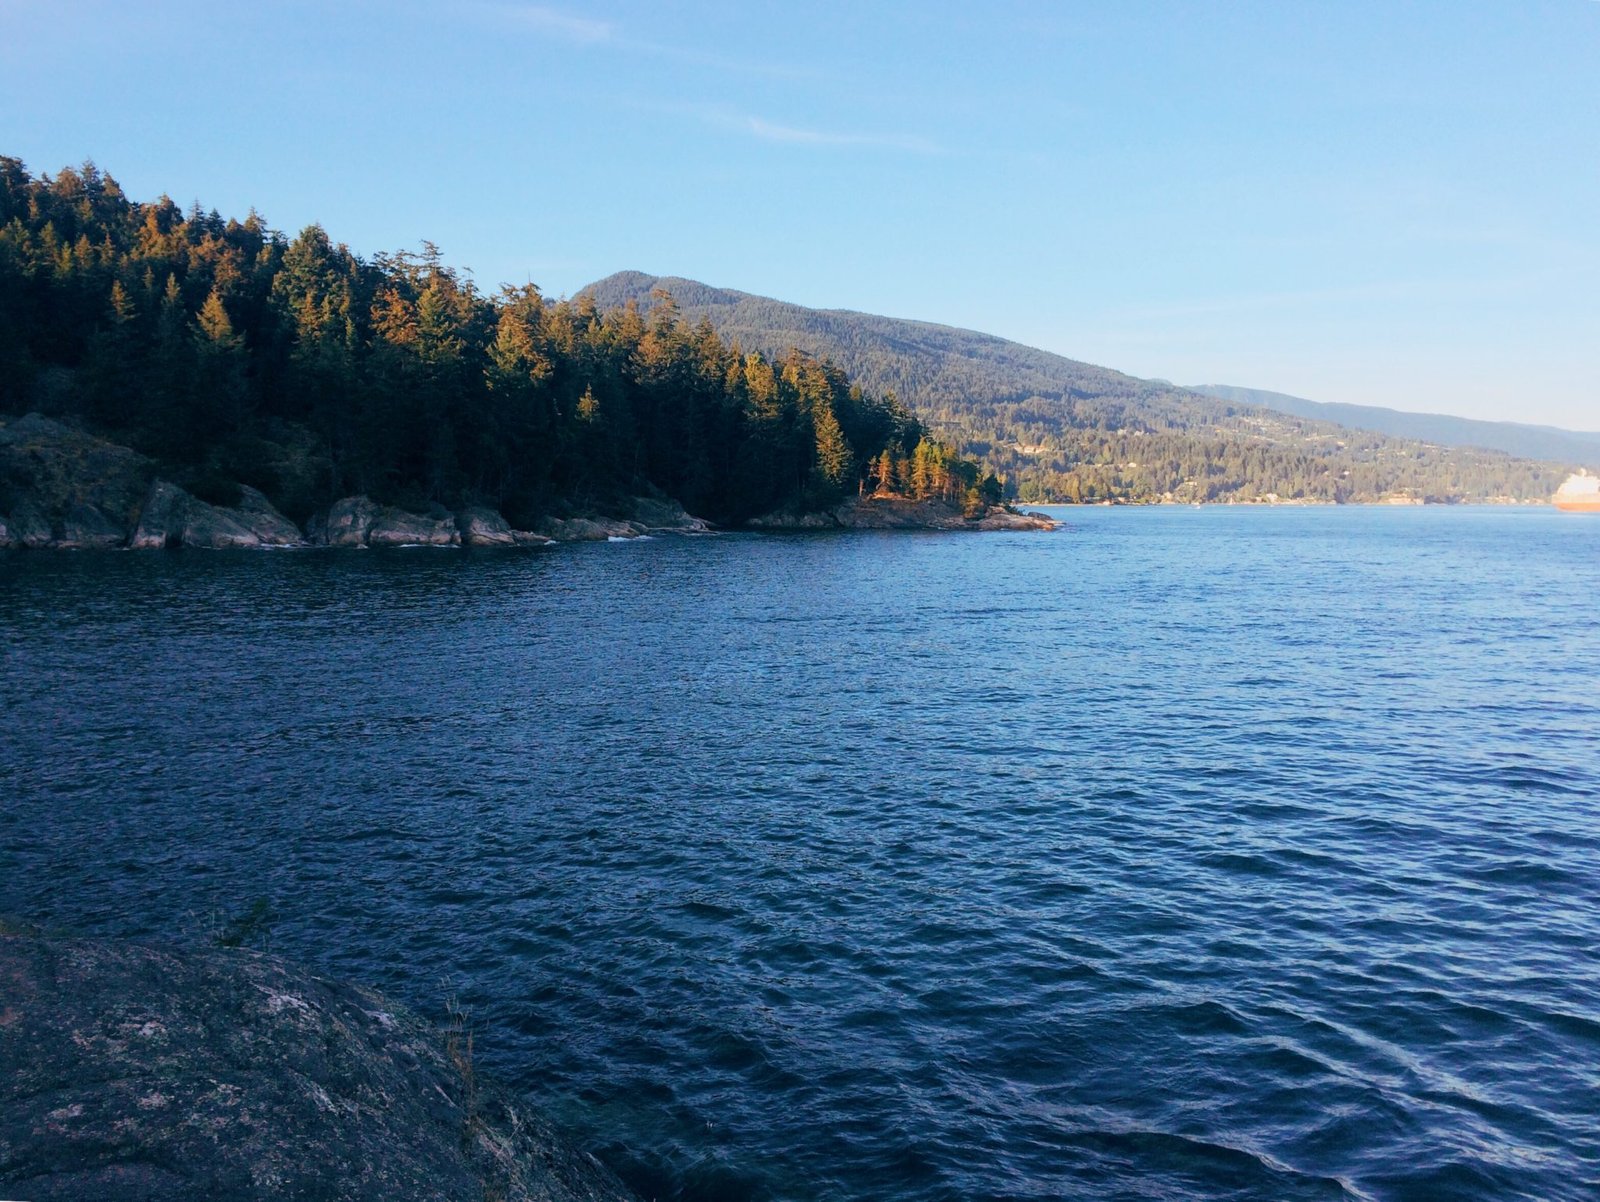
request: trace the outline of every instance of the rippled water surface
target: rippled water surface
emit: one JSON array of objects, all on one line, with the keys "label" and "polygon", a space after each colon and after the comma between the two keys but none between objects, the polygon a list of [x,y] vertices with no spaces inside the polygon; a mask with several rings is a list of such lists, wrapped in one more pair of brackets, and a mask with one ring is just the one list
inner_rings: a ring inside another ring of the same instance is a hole
[{"label": "rippled water surface", "polygon": [[1600,522],[1552,510],[1072,510],[1060,534],[737,536],[571,547],[543,553],[16,554],[0,559],[0,911],[85,932],[202,938],[218,919],[270,900],[272,947],[437,1012],[451,990],[469,1008],[490,1070],[531,1094],[648,1197],[724,1199],[1594,1199],[1600,1185]]}]

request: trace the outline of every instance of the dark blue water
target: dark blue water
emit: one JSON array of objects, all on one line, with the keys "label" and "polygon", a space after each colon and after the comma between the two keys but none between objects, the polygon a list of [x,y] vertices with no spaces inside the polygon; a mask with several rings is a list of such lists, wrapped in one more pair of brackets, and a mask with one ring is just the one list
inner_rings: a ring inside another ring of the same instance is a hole
[{"label": "dark blue water", "polygon": [[649,1197],[703,1199],[1594,1199],[1600,1181],[1600,520],[1529,510],[1076,510],[1060,535],[731,536],[564,548],[551,553],[16,554],[0,559],[0,911],[87,932],[199,938],[261,897],[276,911],[272,947],[437,1012],[452,990],[470,1010],[489,1069],[535,1097]]}]

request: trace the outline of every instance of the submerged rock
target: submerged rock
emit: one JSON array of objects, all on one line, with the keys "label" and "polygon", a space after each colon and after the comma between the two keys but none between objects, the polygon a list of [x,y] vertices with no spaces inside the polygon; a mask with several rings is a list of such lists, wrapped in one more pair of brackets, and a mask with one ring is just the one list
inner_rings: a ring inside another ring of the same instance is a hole
[{"label": "submerged rock", "polygon": [[627,1202],[630,1196],[613,1174],[565,1140],[523,1102],[474,1075],[469,1041],[431,1027],[372,991],[319,978],[274,956],[0,934],[0,1195],[40,1202],[92,1198],[106,1202],[313,1198],[350,1202],[497,1198],[513,1202]]},{"label": "submerged rock", "polygon": [[0,549],[9,549],[18,545],[18,541],[13,533],[11,528],[4,517],[0,515]]}]

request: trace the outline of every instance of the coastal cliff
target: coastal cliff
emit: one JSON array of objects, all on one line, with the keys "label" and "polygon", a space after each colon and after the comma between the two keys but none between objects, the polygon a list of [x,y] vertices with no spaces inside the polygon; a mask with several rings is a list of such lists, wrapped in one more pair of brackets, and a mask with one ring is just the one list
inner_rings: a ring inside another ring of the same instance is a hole
[{"label": "coastal cliff", "polygon": [[371,990],[323,979],[276,957],[240,950],[210,950],[0,934],[0,1196],[50,1202],[91,1198],[112,1202],[314,1198],[344,1201],[486,1199],[525,1202],[627,1202],[632,1196],[611,1172],[568,1142],[523,1102],[473,1073],[470,1036],[462,1029],[439,1031]]}]

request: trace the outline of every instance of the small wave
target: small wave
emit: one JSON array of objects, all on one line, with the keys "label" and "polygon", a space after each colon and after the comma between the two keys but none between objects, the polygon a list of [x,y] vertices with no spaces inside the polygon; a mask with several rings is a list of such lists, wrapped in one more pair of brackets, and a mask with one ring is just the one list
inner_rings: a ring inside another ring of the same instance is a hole
[{"label": "small wave", "polygon": [[1472,879],[1493,884],[1526,886],[1535,888],[1554,885],[1579,886],[1583,883],[1577,875],[1554,864],[1518,859],[1507,862],[1469,868],[1464,871],[1464,875]]},{"label": "small wave", "polygon": [[1281,1188],[1293,1188],[1299,1197],[1307,1187],[1332,1200],[1363,1196],[1338,1177],[1297,1170],[1269,1156],[1221,1142],[1155,1130],[1121,1130],[1093,1129],[1067,1135],[1066,1142],[1094,1149],[1132,1163],[1142,1178],[1176,1176],[1220,1194],[1225,1190],[1233,1197],[1242,1186],[1251,1189],[1251,1197],[1275,1183]]},{"label": "small wave", "polygon": [[1283,875],[1285,869],[1265,856],[1251,853],[1210,853],[1198,857],[1197,862],[1205,866],[1240,875],[1271,877]]}]

